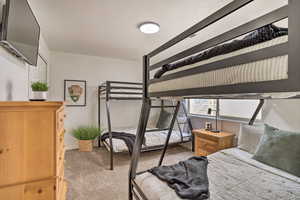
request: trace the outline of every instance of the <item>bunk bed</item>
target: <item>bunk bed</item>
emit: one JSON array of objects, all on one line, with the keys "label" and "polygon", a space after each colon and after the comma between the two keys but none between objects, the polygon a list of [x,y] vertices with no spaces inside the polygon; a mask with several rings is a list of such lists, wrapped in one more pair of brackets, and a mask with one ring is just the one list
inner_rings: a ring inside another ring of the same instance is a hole
[{"label": "bunk bed", "polygon": [[[265,99],[279,99],[300,98],[300,69],[299,65],[300,39],[299,35],[300,27],[300,1],[294,0],[289,0],[287,5],[273,11],[190,48],[153,64],[152,59],[180,42],[253,2],[253,0],[235,0],[225,6],[169,41],[143,57],[143,102],[134,150],[129,171],[129,199],[155,200],[160,199],[168,200],[180,199],[170,187],[165,183],[147,171],[137,171],[142,142],[145,131],[145,123],[148,119],[151,102],[153,98],[165,98],[177,101],[181,99],[196,98],[231,99],[260,99],[260,103],[248,124],[252,125],[263,104]],[[280,197],[284,193],[286,199],[298,199],[300,184],[299,177],[295,182],[295,177],[291,178],[276,172],[272,169],[266,170],[267,166],[262,167],[260,163],[254,163],[249,155],[245,155],[236,149],[211,154],[208,158],[211,164],[208,171],[212,176],[210,180],[212,199],[241,199],[245,198],[264,199],[257,196],[250,196],[254,193],[260,195],[275,192],[269,197]],[[238,38],[246,39],[257,34],[266,28],[287,31],[272,24],[288,18],[288,34],[279,34],[280,37],[276,37],[229,52],[209,56],[205,59],[201,59],[201,54],[205,56],[221,47],[228,47],[229,42],[234,42]],[[236,195],[229,193],[235,190],[230,179],[238,180],[243,174],[246,178],[241,186],[236,188]],[[168,146],[168,137],[157,166],[161,166]],[[235,168],[236,177],[229,173],[234,166],[242,166]],[[249,175],[254,175],[251,180],[244,174],[249,170]],[[269,188],[277,184],[278,188]],[[251,186],[252,181],[257,187]],[[217,166],[223,165],[222,170]],[[237,196],[241,194],[245,196]]]},{"label": "bunk bed", "polygon": [[[124,134],[129,134],[131,140],[135,139],[136,132],[136,128],[121,127],[117,128],[112,125],[110,106],[110,101],[114,100],[117,101],[138,101],[142,100],[142,83],[132,82],[110,81],[106,81],[98,87],[98,126],[101,127],[101,100],[105,100],[105,105],[107,124],[108,130],[105,138],[101,137],[98,141],[98,146],[101,147],[101,140],[104,145],[110,153],[110,168],[112,171],[114,166],[113,159],[114,153],[127,152],[131,153],[132,150],[128,148],[127,144],[122,139],[113,137],[113,133],[117,133],[124,137]],[[170,113],[178,107],[180,107],[182,111],[183,115],[179,116],[176,112],[176,117],[177,129],[172,129],[172,133],[170,139],[170,145],[176,145],[192,141],[191,124],[187,116],[187,112],[184,105],[180,103],[179,105],[168,104],[164,101],[158,100],[159,105],[152,105],[152,108],[161,110],[168,109]],[[166,138],[167,137],[169,128],[168,127],[159,129],[154,126],[147,128],[142,149],[143,152],[158,150],[162,149],[164,146]]]}]

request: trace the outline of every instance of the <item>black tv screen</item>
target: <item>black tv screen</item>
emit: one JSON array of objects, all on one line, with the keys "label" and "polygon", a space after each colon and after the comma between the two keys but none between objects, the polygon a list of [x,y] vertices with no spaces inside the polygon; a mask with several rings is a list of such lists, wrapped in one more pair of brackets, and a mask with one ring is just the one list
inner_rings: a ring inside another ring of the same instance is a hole
[{"label": "black tv screen", "polygon": [[28,0],[7,0],[3,8],[2,21],[2,31],[1,42],[7,45],[10,49],[14,51],[14,53],[21,57],[27,62],[32,65],[36,65],[37,63],[39,44],[40,31],[40,27],[27,1]]}]

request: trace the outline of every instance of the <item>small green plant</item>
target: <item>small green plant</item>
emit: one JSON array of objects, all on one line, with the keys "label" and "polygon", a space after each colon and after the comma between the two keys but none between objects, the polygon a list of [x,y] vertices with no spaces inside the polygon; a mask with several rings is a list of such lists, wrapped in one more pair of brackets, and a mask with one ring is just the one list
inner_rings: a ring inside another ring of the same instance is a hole
[{"label": "small green plant", "polygon": [[77,128],[72,130],[71,133],[73,136],[74,137],[79,140],[93,140],[100,136],[102,134],[103,130],[94,126],[81,126]]},{"label": "small green plant", "polygon": [[40,81],[32,83],[32,86],[31,84],[32,91],[48,91],[49,88],[48,87],[47,83],[39,82]]}]

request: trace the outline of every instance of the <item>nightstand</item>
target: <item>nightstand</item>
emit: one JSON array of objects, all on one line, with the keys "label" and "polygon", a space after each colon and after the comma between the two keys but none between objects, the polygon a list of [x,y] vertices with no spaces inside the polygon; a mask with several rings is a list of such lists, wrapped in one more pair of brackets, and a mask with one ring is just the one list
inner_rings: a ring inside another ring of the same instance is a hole
[{"label": "nightstand", "polygon": [[203,129],[196,129],[192,131],[195,136],[195,154],[198,156],[206,156],[208,155],[224,149],[233,147],[234,134],[225,132],[214,133],[214,132],[207,131]]}]

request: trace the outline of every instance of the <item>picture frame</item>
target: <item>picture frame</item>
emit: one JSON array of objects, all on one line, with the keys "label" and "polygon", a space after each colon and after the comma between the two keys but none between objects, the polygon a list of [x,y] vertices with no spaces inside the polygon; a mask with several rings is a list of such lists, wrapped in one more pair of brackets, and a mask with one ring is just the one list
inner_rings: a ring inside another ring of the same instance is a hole
[{"label": "picture frame", "polygon": [[88,83],[84,80],[64,80],[64,99],[66,106],[81,107],[87,106],[86,105],[86,83]]}]

